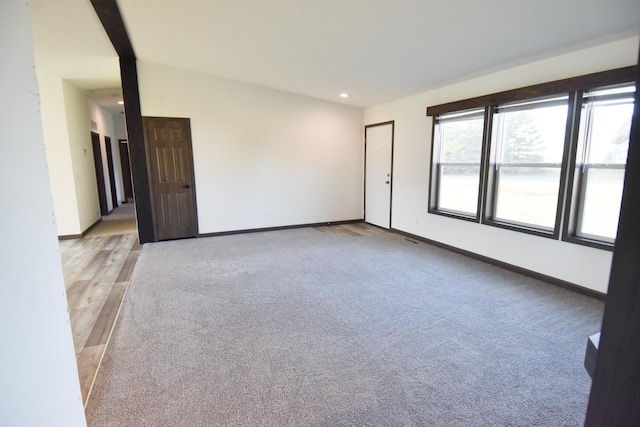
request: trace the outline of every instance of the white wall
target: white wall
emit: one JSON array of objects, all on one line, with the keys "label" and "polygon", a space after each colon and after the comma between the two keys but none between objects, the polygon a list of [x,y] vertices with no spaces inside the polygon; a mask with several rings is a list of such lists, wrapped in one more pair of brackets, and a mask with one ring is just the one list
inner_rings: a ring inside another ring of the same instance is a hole
[{"label": "white wall", "polygon": [[77,206],[75,182],[67,125],[63,87],[63,83],[60,78],[39,74],[38,79],[41,106],[42,122],[45,141],[47,162],[49,170],[50,182],[57,222],[57,229],[58,235],[75,235],[81,233],[81,229]]},{"label": "white wall", "polygon": [[112,115],[112,119],[114,128],[115,138],[116,140],[121,139],[127,140],[127,136],[125,118],[124,114],[120,113],[121,114],[116,114]]},{"label": "white wall", "polygon": [[101,218],[100,211],[95,168],[93,159],[91,139],[91,123],[88,100],[84,93],[67,81],[63,81],[63,85],[66,119],[69,137],[68,142],[70,147],[75,181],[77,209],[80,223],[80,232],[84,231]]},{"label": "white wall", "polygon": [[138,61],[141,105],[143,116],[187,117],[191,119],[199,232],[205,233],[343,220],[361,219],[363,215],[363,113],[361,109],[318,100],[143,61]]},{"label": "white wall", "polygon": [[68,82],[58,77],[49,75],[41,71],[38,75],[39,90],[41,101],[41,112],[50,182],[57,222],[57,232],[59,236],[78,235],[100,219],[100,214],[95,171],[93,160],[90,134],[91,130],[91,120],[96,120],[90,115],[89,101],[83,92]]},{"label": "white wall", "polygon": [[[113,209],[111,198],[111,187],[108,172],[105,137],[110,136],[113,151],[117,196],[119,201],[123,199],[122,176],[117,138],[124,132],[123,118],[118,123],[113,116],[90,100],[82,91],[70,83],[58,77],[48,75],[44,72],[39,72],[38,77],[47,160],[50,172],[50,180],[58,226],[58,236],[79,235],[100,219],[100,211],[90,131],[100,134],[101,153],[103,161],[103,173],[109,210]],[[92,130],[92,120],[97,126]]]},{"label": "white wall", "polygon": [[[96,123],[97,127],[92,130],[100,135],[100,141],[101,153],[103,164],[103,174],[105,185],[105,189],[107,200],[107,205],[109,211],[118,206],[118,202],[122,197],[116,197],[116,205],[113,204],[111,194],[111,186],[108,167],[108,160],[106,148],[106,142],[105,137],[109,137],[111,141],[112,152],[114,165],[114,173],[116,167],[119,163],[119,153],[117,143],[116,133],[114,127],[113,115],[108,112],[89,99],[87,100],[89,111],[90,120]],[[116,194],[123,194],[118,192],[118,181],[122,179],[115,174]]]},{"label": "white wall", "polygon": [[27,2],[5,1],[0,3],[0,56],[4,59],[0,70],[0,91],[3,95],[3,102],[0,106],[0,127],[3,131],[0,161],[0,195],[2,202],[0,213],[0,233],[2,237],[0,263],[0,336],[2,340],[0,347],[0,424],[8,426],[86,426],[80,391],[60,258],[58,251],[52,196],[49,188],[37,84],[35,72]]},{"label": "white wall", "polygon": [[[117,195],[118,193],[118,202],[121,204],[126,201],[124,191],[124,184],[123,182],[125,178],[122,169],[122,161],[120,155],[119,140],[127,140],[126,124],[124,114],[114,114],[112,117],[115,138],[111,141],[113,142],[115,168]],[[130,180],[132,178],[126,177]],[[117,160],[115,159],[117,154]]]},{"label": "white wall", "polygon": [[112,120],[114,131],[114,136],[112,140],[114,160],[114,164],[116,187],[118,198],[118,205],[122,204],[125,200],[122,165],[120,155],[119,140],[123,139],[127,140],[126,126],[125,125],[124,114],[112,114]]},{"label": "white wall", "polygon": [[427,106],[460,100],[526,86],[636,64],[639,38],[635,37],[513,68],[443,87],[390,103],[365,109],[365,125],[395,119],[395,134],[393,205],[393,228],[417,235],[576,284],[597,291],[606,292],[611,261],[611,252],[449,218],[427,214],[432,120],[425,115]]}]

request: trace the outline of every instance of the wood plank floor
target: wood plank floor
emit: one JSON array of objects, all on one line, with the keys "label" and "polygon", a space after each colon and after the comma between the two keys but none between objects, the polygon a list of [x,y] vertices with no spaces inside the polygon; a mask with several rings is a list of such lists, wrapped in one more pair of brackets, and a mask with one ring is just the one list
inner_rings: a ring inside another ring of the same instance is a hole
[{"label": "wood plank floor", "polygon": [[100,235],[98,226],[92,234],[95,237],[86,237],[81,239],[63,240],[59,242],[72,330],[83,401],[85,405],[90,394],[92,385],[129,283],[130,278],[141,248],[136,234],[108,235]]},{"label": "wood plank floor", "polygon": [[386,234],[390,231],[364,222],[353,223],[336,225],[326,225],[314,227],[317,230],[326,233],[352,237],[363,236],[372,236]]}]

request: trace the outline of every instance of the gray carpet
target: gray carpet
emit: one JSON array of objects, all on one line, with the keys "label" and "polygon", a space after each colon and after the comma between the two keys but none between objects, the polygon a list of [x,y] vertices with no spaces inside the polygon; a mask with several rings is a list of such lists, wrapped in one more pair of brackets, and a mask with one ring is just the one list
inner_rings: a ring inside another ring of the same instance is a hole
[{"label": "gray carpet", "polygon": [[145,244],[87,407],[89,426],[577,426],[583,423],[591,381],[582,365],[587,336],[599,330],[603,307],[602,302],[433,247],[360,225],[352,235],[311,228]]}]

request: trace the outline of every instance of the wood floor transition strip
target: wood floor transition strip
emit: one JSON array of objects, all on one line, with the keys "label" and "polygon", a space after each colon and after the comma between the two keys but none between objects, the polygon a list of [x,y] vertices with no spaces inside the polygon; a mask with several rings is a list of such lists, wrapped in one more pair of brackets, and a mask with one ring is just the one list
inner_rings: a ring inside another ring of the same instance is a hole
[{"label": "wood floor transition strip", "polygon": [[60,240],[59,246],[66,286],[68,304],[70,311],[70,319],[78,368],[78,373],[84,405],[90,397],[90,392],[128,287],[130,278],[138,258],[141,247],[135,234],[100,236],[71,240]]}]

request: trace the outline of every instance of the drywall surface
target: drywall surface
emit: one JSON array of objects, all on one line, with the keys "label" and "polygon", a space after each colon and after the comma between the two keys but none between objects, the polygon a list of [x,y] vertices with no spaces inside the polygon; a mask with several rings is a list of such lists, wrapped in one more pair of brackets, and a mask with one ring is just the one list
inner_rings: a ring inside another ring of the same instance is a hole
[{"label": "drywall surface", "polygon": [[51,187],[56,215],[58,235],[79,235],[98,220],[100,216],[96,178],[92,152],[91,140],[92,120],[96,125],[95,132],[100,134],[105,177],[108,196],[110,191],[104,142],[104,135],[111,135],[115,134],[112,116],[89,100],[83,92],[65,80],[40,72],[38,76],[39,90],[41,98],[41,112]]},{"label": "drywall surface", "polygon": [[[114,159],[114,164],[116,179],[116,186],[119,204],[126,202],[124,191],[124,178],[122,167],[122,161],[120,155],[120,140],[127,140],[126,126],[124,116],[124,114],[114,114],[112,117],[115,138],[112,139]],[[132,178],[128,177],[126,178],[130,179]]]},{"label": "drywall surface", "polygon": [[138,61],[138,67],[142,113],[147,116],[186,117],[191,119],[199,233],[207,233],[345,220],[361,219],[363,210],[363,111],[357,108],[318,100],[143,61]]},{"label": "drywall surface", "polygon": [[632,65],[637,61],[639,37],[635,37],[586,49],[475,78],[382,105],[372,107],[365,110],[365,124],[371,124],[395,119],[393,210],[392,227],[400,230],[576,284],[597,291],[606,292],[611,261],[611,252],[444,217],[427,213],[432,121],[426,114],[426,107],[550,81]]},{"label": "drywall surface", "polygon": [[40,73],[38,79],[41,107],[42,125],[45,139],[46,155],[49,172],[50,183],[56,217],[58,235],[77,235],[82,232],[77,207],[75,183],[69,140],[64,102],[63,84],[60,78],[47,76]]},{"label": "drywall surface", "polygon": [[30,427],[45,426],[64,426],[73,427],[86,425],[81,397],[57,239],[53,205],[46,160],[32,45],[27,2],[0,2],[0,56],[4,59],[0,72],[0,89],[5,101],[0,108],[0,125],[4,132],[0,160],[0,194],[3,200],[0,212],[0,232],[3,236],[0,263],[2,282],[0,289],[0,334],[2,341],[0,348],[0,420],[2,425]]},{"label": "drywall surface", "polygon": [[[118,183],[122,177],[117,175],[116,166],[120,160],[114,123],[113,116],[90,99],[87,99],[92,130],[100,135],[100,143],[103,166],[103,173],[105,185],[105,190],[107,197],[107,205],[109,211],[118,206],[118,201],[122,199],[122,188],[118,193]],[[111,141],[112,152],[114,164],[114,173],[116,184],[116,194],[118,195],[115,206],[112,201],[111,192],[111,186],[109,174],[106,141],[105,137],[109,137]]]},{"label": "drywall surface", "polygon": [[93,159],[91,139],[91,123],[88,99],[84,93],[67,81],[63,81],[64,103],[69,137],[68,142],[70,148],[74,174],[77,208],[81,230],[84,231],[101,218],[97,188],[96,173]]},{"label": "drywall surface", "polygon": [[122,161],[120,155],[119,140],[126,140],[127,138],[124,114],[115,114],[111,116],[114,129],[114,138],[112,138],[113,151],[116,186],[116,190],[118,197],[118,203],[120,204],[125,201],[124,186],[123,182],[124,178],[122,168]]},{"label": "drywall surface", "polygon": [[124,114],[113,114],[112,118],[114,129],[115,136],[116,140],[121,139],[127,140],[126,125]]}]

